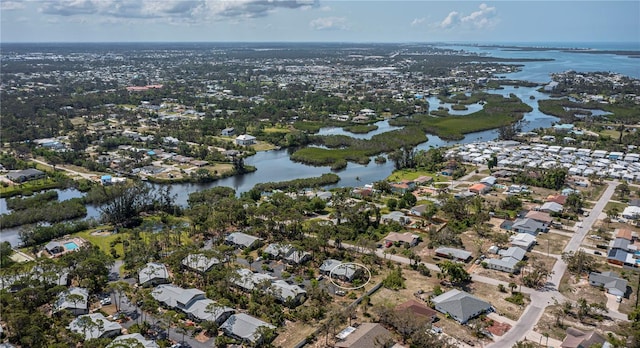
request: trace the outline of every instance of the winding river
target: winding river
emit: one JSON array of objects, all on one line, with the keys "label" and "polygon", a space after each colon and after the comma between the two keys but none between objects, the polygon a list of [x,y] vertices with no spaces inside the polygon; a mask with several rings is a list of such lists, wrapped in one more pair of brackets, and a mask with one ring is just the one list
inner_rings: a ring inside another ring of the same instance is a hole
[{"label": "winding river", "polygon": [[[555,61],[533,62],[525,62],[521,71],[505,75],[509,79],[525,80],[544,83],[550,81],[549,73],[565,71],[571,69],[578,71],[600,71],[613,69],[631,77],[640,78],[640,69],[637,64],[638,61],[628,57],[605,54],[572,53],[559,51],[511,51],[498,48],[485,48],[461,46],[459,48],[471,51],[486,53],[491,56],[510,58],[553,58]],[[188,195],[193,192],[216,186],[226,186],[234,188],[238,194],[249,190],[258,183],[282,181],[300,178],[316,177],[331,171],[329,167],[314,167],[291,161],[289,150],[283,149],[258,153],[246,159],[245,163],[256,167],[258,171],[240,176],[230,177],[206,184],[173,184],[170,189],[178,204],[186,206]],[[340,183],[328,187],[355,187],[384,179],[392,173],[394,167],[390,160],[382,164],[376,164],[373,160],[367,165],[349,163],[345,169],[334,172],[341,177]],[[559,119],[539,112],[536,101],[549,97],[535,90],[538,88],[505,86],[504,89],[489,90],[489,92],[507,96],[512,93],[534,109],[525,115],[523,131],[549,127]],[[416,148],[423,149],[497,139],[498,133],[497,129],[467,134],[463,139],[455,141],[446,141],[434,135],[428,135],[428,140]],[[378,129],[366,134],[354,134],[335,127],[321,128],[319,135],[341,134],[369,140],[373,135],[399,128],[389,125],[388,121],[376,122]],[[15,245],[19,244],[19,228],[0,229],[0,239]],[[82,192],[72,189],[58,190],[60,201],[82,196]],[[100,212],[98,207],[87,206],[88,214],[86,218],[99,218]],[[481,107],[477,105],[470,105],[469,110],[459,111],[450,110],[451,114],[462,115],[472,113]],[[450,105],[441,105],[439,100],[432,97],[427,99],[430,103],[430,110],[442,106],[450,109]],[[5,199],[0,199],[0,213],[8,213]]]}]

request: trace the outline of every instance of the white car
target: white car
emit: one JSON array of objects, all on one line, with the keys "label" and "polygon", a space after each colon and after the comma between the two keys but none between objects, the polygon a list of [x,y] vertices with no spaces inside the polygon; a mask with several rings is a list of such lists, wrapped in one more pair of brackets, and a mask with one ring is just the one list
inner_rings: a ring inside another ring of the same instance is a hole
[{"label": "white car", "polygon": [[104,298],[100,301],[101,305],[109,305],[113,302],[112,301],[110,297],[106,297]]}]

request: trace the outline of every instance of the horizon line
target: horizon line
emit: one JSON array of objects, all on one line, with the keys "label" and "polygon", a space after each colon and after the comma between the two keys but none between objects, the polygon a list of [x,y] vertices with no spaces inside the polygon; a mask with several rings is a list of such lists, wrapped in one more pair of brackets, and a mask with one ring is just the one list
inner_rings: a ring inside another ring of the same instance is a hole
[{"label": "horizon line", "polygon": [[269,41],[207,41],[203,40],[193,41],[156,41],[150,40],[148,41],[0,41],[0,45],[3,44],[95,44],[112,43],[123,44],[130,43],[134,44],[139,43],[262,43],[260,44],[269,43],[273,44],[278,43],[338,43],[361,44],[421,44],[444,43],[482,44],[493,43],[513,43],[531,44],[536,43],[538,44],[549,43],[614,43],[637,44],[640,48],[640,43],[637,41],[514,41],[510,40],[482,41],[441,40],[427,41],[296,41],[277,40]]}]

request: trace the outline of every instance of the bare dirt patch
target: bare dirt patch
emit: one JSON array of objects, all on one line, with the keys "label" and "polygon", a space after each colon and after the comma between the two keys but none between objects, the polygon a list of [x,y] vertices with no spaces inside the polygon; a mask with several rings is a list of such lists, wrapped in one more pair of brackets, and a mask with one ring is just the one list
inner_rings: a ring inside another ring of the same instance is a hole
[{"label": "bare dirt patch", "polygon": [[570,239],[570,237],[556,233],[549,232],[547,233],[542,233],[538,234],[536,238],[537,242],[533,249],[542,253],[547,254],[547,253],[552,254],[561,255],[566,245]]}]

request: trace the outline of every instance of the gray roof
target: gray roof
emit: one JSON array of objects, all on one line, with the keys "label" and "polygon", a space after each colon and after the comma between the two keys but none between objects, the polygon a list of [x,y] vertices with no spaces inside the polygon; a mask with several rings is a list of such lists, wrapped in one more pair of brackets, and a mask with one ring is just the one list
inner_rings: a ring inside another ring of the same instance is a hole
[{"label": "gray roof", "polygon": [[617,249],[628,250],[629,248],[630,241],[624,238],[616,238],[612,243],[611,245],[611,249]]},{"label": "gray roof", "polygon": [[505,268],[513,271],[516,269],[518,261],[517,259],[510,257],[504,257],[501,259],[490,259],[486,260],[486,261],[489,266],[489,268],[494,268],[490,266],[494,266],[498,268]]},{"label": "gray roof", "polygon": [[[73,287],[65,291],[60,294],[54,308],[54,312],[56,312],[67,309],[73,310],[74,309],[80,309],[87,310],[88,306],[88,290],[84,288]],[[82,297],[81,300],[74,303],[73,301],[69,301],[68,298],[71,295],[78,295]]]},{"label": "gray roof", "polygon": [[514,223],[513,222],[512,229],[519,229],[529,231],[534,231],[543,230],[545,227],[543,223],[537,221],[530,218],[525,218],[523,219],[517,219]]},{"label": "gray roof", "polygon": [[561,204],[554,202],[545,202],[540,208],[540,210],[544,211],[546,210],[556,212],[560,212],[563,210],[563,206]]},{"label": "gray roof", "polygon": [[136,347],[137,348],[157,348],[159,347],[157,343],[153,341],[145,339],[140,333],[136,333],[132,334],[122,335],[115,338],[106,348]]},{"label": "gray roof", "polygon": [[220,264],[220,260],[214,257],[208,257],[203,254],[190,254],[182,260],[182,265],[200,272],[206,272],[212,267],[216,265]]},{"label": "gray roof", "polygon": [[458,321],[462,323],[465,323],[479,313],[489,310],[491,308],[491,304],[476,297],[466,292],[455,289],[453,289],[430,300],[436,305],[436,309],[444,313],[448,313]]},{"label": "gray roof", "polygon": [[219,327],[228,335],[242,339],[246,341],[253,342],[259,341],[262,337],[259,337],[258,328],[264,326],[275,330],[275,326],[269,324],[261,320],[243,313],[235,314],[230,317]]},{"label": "gray roof", "polygon": [[[92,314],[82,315],[74,319],[69,325],[70,330],[83,335],[88,339],[106,337],[119,334],[122,328],[122,327],[119,323],[110,321],[106,319],[102,313],[93,313]],[[89,318],[94,325],[88,325],[86,328],[82,327],[81,323],[87,320],[83,318]]]},{"label": "gray roof", "polygon": [[255,273],[248,269],[244,268],[236,270],[237,277],[236,277],[231,281],[236,285],[241,288],[247,291],[251,291],[259,284],[265,281],[270,282],[276,278],[268,274]]},{"label": "gray roof", "polygon": [[355,267],[350,267],[346,264],[344,264],[340,261],[332,259],[326,259],[323,263],[319,269],[324,272],[328,272],[335,276],[342,277],[349,279],[352,279],[355,275],[357,268]]},{"label": "gray roof", "polygon": [[293,247],[289,244],[273,243],[267,246],[263,251],[263,252],[268,254],[274,257],[285,257],[291,251]]},{"label": "gray roof", "polygon": [[289,284],[283,280],[277,280],[272,283],[271,288],[274,295],[281,301],[285,301],[289,299],[291,300],[295,299],[300,295],[306,296],[306,291],[299,286],[294,284]]},{"label": "gray roof", "polygon": [[254,243],[259,240],[261,240],[261,238],[253,236],[240,232],[234,232],[225,238],[226,242],[244,247],[250,247]]},{"label": "gray roof", "polygon": [[436,254],[449,255],[457,259],[463,260],[467,260],[471,257],[472,253],[468,251],[460,249],[445,247],[440,247],[435,250]]},{"label": "gray roof", "polygon": [[508,249],[499,251],[499,254],[504,257],[510,257],[515,259],[520,262],[524,258],[526,251],[521,248],[515,247],[509,247]]},{"label": "gray roof", "polygon": [[183,288],[168,284],[164,284],[156,287],[151,293],[153,298],[169,307],[177,307],[188,308],[190,303],[196,298],[201,297],[205,294],[203,291],[194,288],[190,289],[183,289]]},{"label": "gray roof", "polygon": [[305,251],[293,250],[289,252],[289,253],[284,259],[286,260],[297,264],[305,261],[312,256],[311,255],[311,254]]},{"label": "gray roof", "polygon": [[627,290],[627,280],[621,278],[614,272],[605,272],[599,273],[595,272],[591,272],[589,276],[589,282],[597,286],[603,286],[610,293],[619,296],[624,296]]},{"label": "gray roof", "polygon": [[159,280],[167,280],[169,277],[168,270],[164,264],[156,263],[147,263],[147,265],[139,271],[138,276],[140,284],[144,284],[150,281]]},{"label": "gray roof", "polygon": [[202,299],[193,303],[185,312],[190,314],[194,317],[202,321],[211,321],[216,322],[222,316],[226,313],[232,313],[236,311],[232,308],[218,305],[213,301],[209,299]]}]

